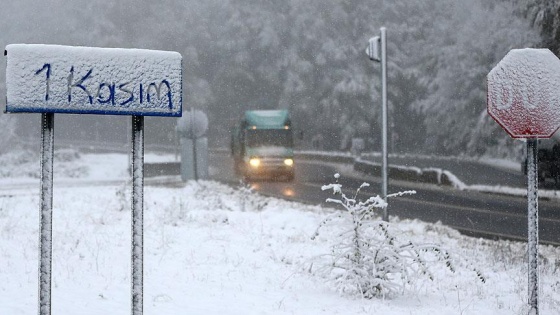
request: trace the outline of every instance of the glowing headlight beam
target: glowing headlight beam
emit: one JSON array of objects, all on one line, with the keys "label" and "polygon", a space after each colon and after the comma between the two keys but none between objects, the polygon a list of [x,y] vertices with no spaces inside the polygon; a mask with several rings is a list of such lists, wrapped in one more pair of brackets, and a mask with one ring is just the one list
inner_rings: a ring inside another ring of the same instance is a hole
[{"label": "glowing headlight beam", "polygon": [[284,162],[284,164],[288,166],[292,166],[294,163],[293,159],[285,159]]},{"label": "glowing headlight beam", "polygon": [[249,163],[252,167],[256,168],[260,166],[260,159],[256,158],[251,158],[249,162]]}]

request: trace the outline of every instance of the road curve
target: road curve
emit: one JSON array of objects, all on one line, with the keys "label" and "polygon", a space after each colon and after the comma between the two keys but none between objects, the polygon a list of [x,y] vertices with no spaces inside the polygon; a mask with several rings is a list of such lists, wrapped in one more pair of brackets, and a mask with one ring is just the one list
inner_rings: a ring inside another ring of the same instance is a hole
[{"label": "road curve", "polygon": [[[473,191],[461,191],[445,186],[389,180],[389,193],[410,190],[417,190],[415,195],[399,197],[389,201],[389,215],[395,215],[401,218],[417,219],[427,222],[438,222],[456,229],[465,234],[479,237],[509,239],[523,241],[527,241],[527,202],[525,198],[511,196],[490,194]],[[298,161],[295,180],[291,182],[252,182],[254,189],[260,193],[297,201],[314,204],[325,204],[325,199],[333,196],[328,191],[321,191],[321,186],[332,182],[334,173],[338,172],[343,175],[340,182],[349,194],[365,181],[372,185],[363,191],[363,197],[379,194],[380,182],[379,178],[357,174],[342,164],[325,164],[321,162]],[[539,204],[539,236],[541,244],[560,245],[560,203],[556,200],[540,199]],[[211,154],[210,161],[212,179],[232,183],[240,181],[233,174],[231,157],[220,154]]]}]

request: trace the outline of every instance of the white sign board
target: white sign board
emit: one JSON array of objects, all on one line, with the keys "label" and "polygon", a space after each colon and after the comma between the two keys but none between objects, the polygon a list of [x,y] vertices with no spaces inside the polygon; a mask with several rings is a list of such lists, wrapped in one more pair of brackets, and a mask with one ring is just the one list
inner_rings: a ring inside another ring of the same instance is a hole
[{"label": "white sign board", "polygon": [[133,49],[101,48],[42,45],[13,44],[6,47],[7,62],[6,75],[7,95],[6,112],[64,113],[83,114],[105,114],[151,116],[182,116],[182,56],[176,52]]}]

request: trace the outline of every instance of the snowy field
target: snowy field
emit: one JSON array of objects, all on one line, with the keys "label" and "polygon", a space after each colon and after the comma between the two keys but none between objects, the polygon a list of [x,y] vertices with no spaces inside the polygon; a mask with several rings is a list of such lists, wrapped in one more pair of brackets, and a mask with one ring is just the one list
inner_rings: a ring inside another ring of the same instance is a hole
[{"label": "snowy field", "polygon": [[[400,240],[441,245],[453,255],[456,269],[453,273],[438,261],[431,265],[434,280],[420,277],[401,292],[384,298],[367,299],[339,292],[319,269],[329,263],[329,253],[340,232],[334,227],[323,229],[316,240],[311,239],[321,221],[336,209],[305,205],[257,195],[239,187],[231,187],[210,181],[145,187],[145,269],[144,306],[145,314],[349,314],[527,314],[527,270],[524,243],[498,242],[465,237],[444,226],[394,218],[390,221]],[[59,155],[55,164],[52,314],[130,314],[130,188],[126,181],[127,155],[75,155],[70,151]],[[0,167],[0,314],[35,314],[37,309],[39,189],[33,167],[38,167],[38,158],[23,162],[19,157],[2,157]],[[560,249],[543,245],[540,249],[540,314],[560,314]],[[483,275],[487,282],[481,282],[472,270],[474,265]]]}]

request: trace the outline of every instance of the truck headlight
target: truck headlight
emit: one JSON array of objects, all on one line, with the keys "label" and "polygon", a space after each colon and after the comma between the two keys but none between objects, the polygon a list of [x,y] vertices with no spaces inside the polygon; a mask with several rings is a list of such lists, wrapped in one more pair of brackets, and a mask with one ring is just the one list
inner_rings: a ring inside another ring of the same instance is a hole
[{"label": "truck headlight", "polygon": [[249,164],[253,167],[256,168],[260,166],[260,159],[256,158],[252,158],[249,160]]},{"label": "truck headlight", "polygon": [[292,166],[294,163],[293,159],[285,159],[284,162],[284,164],[288,166]]}]

